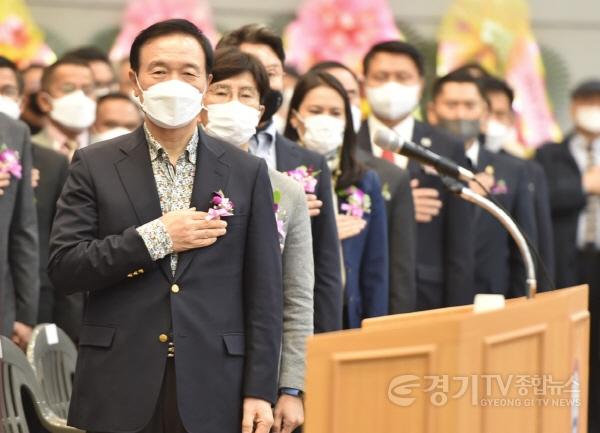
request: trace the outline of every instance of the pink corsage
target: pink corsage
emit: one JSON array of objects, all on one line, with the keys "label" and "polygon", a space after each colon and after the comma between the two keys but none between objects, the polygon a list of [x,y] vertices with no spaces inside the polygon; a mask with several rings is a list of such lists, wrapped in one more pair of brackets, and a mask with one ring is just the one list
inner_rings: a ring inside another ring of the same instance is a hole
[{"label": "pink corsage", "polygon": [[234,214],[234,203],[228,198],[224,194],[222,190],[217,191],[219,192],[212,192],[211,207],[208,211],[209,215],[205,218],[208,220],[218,220],[222,218],[220,217],[233,216]]},{"label": "pink corsage", "polygon": [[371,209],[371,200],[370,196],[360,189],[354,186],[338,191],[338,196],[346,202],[341,204],[340,208],[346,215],[358,217],[362,217],[366,213],[370,213]]},{"label": "pink corsage", "polygon": [[305,193],[314,194],[316,189],[316,186],[318,182],[317,177],[320,171],[314,171],[313,167],[300,166],[295,169],[288,171],[285,173],[292,178],[297,181],[303,186]]},{"label": "pink corsage", "polygon": [[18,179],[21,179],[22,175],[22,168],[19,157],[19,153],[16,151],[7,147],[5,144],[0,147],[0,173],[8,173]]},{"label": "pink corsage", "polygon": [[506,194],[508,193],[508,189],[507,185],[505,181],[501,179],[497,182],[495,184],[491,189],[490,193],[496,195],[501,194]]},{"label": "pink corsage", "polygon": [[287,218],[286,211],[280,207],[281,193],[278,189],[273,192],[273,203],[274,201],[273,209],[275,214],[278,236],[281,251],[283,251],[285,242],[286,235],[286,231],[284,225]]}]

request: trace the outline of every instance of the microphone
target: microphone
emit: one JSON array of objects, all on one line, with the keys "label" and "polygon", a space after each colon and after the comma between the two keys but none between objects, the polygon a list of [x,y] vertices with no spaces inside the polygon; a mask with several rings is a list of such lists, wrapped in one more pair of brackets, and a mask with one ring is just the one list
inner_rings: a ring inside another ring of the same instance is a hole
[{"label": "microphone", "polygon": [[435,153],[419,145],[409,141],[402,142],[397,134],[391,130],[379,129],[375,133],[373,142],[383,149],[396,153],[399,153],[424,165],[431,166],[439,173],[458,179],[465,181],[473,180],[475,176],[473,172],[460,166],[449,159]]}]

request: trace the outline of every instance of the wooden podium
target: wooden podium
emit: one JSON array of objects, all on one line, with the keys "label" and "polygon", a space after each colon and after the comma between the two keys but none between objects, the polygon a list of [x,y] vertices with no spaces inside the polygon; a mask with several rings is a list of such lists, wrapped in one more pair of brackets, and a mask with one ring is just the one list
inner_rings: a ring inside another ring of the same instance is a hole
[{"label": "wooden podium", "polygon": [[306,390],[306,433],[496,433],[587,433],[587,403],[589,320],[587,286],[577,287],[539,294],[533,299],[520,298],[508,301],[503,309],[480,313],[473,312],[473,305],[405,314],[365,320],[361,329],[314,336],[308,342]]}]

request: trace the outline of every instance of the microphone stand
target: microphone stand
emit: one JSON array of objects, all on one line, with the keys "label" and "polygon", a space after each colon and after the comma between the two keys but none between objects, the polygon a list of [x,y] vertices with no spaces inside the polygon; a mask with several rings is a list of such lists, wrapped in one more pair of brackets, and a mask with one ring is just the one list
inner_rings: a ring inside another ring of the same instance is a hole
[{"label": "microphone stand", "polygon": [[515,242],[524,261],[526,270],[527,298],[532,299],[537,291],[537,282],[534,262],[526,240],[510,216],[503,210],[490,200],[479,194],[456,180],[446,176],[441,176],[444,183],[449,190],[459,196],[463,199],[480,207],[489,213],[505,227]]}]

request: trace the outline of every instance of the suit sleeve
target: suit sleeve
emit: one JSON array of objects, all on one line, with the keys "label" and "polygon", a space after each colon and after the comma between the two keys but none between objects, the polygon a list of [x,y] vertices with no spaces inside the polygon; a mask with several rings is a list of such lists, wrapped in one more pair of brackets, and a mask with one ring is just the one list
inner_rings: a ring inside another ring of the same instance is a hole
[{"label": "suit sleeve", "polygon": [[402,172],[403,176],[398,179],[397,186],[392,193],[388,214],[390,281],[389,313],[394,314],[416,311],[416,277],[415,273],[416,265],[416,223],[414,217],[414,206],[408,173]]},{"label": "suit sleeve", "polygon": [[22,144],[21,149],[22,178],[18,182],[18,190],[10,229],[9,248],[9,259],[16,299],[16,320],[29,325],[35,325],[37,320],[37,313],[39,301],[39,260],[37,214],[35,205],[33,188],[31,184],[32,158],[32,152],[29,132],[23,126],[21,140]]},{"label": "suit sleeve", "polygon": [[273,208],[273,195],[266,164],[261,160],[252,193],[252,203],[248,221],[243,278],[245,292],[244,303],[246,346],[244,385],[244,396],[262,399],[274,403],[277,395],[278,370],[282,333],[282,311],[283,307],[281,253]]},{"label": "suit sleeve", "polygon": [[[548,186],[551,210],[553,214],[570,214],[574,212],[579,212],[585,205],[587,201],[585,192],[583,188],[581,175],[561,175],[553,170],[554,166],[553,159],[562,157],[556,152],[552,152],[550,147],[541,149],[536,153],[536,158],[543,168],[545,172]],[[557,146],[559,145],[551,144],[547,146]]]},{"label": "suit sleeve", "polygon": [[[474,280],[474,243],[472,225],[474,217],[474,209],[472,205],[453,194],[448,194],[444,232],[445,266],[446,305],[450,306],[472,304],[476,290]],[[465,167],[467,162],[462,148],[458,148],[452,160]]]},{"label": "suit sleeve", "polygon": [[377,317],[387,315],[389,311],[389,269],[387,227],[384,202],[381,193],[381,184],[374,172],[368,172],[367,177],[370,187],[368,193],[371,198],[371,212],[367,227],[366,242],[361,261],[360,276],[360,283],[361,297],[363,301],[363,318]]},{"label": "suit sleeve", "polygon": [[305,357],[305,347],[307,338],[313,333],[314,309],[313,293],[314,289],[314,267],[310,221],[304,193],[300,185],[295,185],[297,189],[294,198],[295,205],[289,217],[285,246],[282,257],[283,273],[283,338],[281,368],[279,383],[279,388],[285,387],[304,390]]},{"label": "suit sleeve", "polygon": [[69,175],[57,205],[57,209],[50,240],[50,255],[48,269],[50,278],[56,289],[68,294],[80,291],[91,291],[106,288],[114,285],[126,278],[127,274],[136,269],[146,269],[155,266],[141,237],[133,226],[126,229],[121,233],[107,236],[101,240],[98,236],[98,215],[95,186],[84,153],[78,150],[74,156]]},{"label": "suit sleeve", "polygon": [[[512,216],[521,229],[523,234],[531,241],[533,245],[537,245],[537,232],[535,222],[534,197],[530,185],[529,177],[524,168],[518,170],[517,179],[518,177],[515,206],[512,212]],[[526,289],[526,271],[524,262],[520,252],[515,242],[511,238],[510,247],[510,286],[515,296],[524,296]]]},{"label": "suit sleeve", "polygon": [[313,247],[315,263],[315,287],[314,291],[315,307],[314,329],[316,333],[335,331],[342,329],[342,310],[343,306],[340,247],[340,242],[338,237],[332,193],[331,175],[325,159],[321,157],[320,172],[316,192],[318,197],[323,203],[321,214],[313,219]]}]

